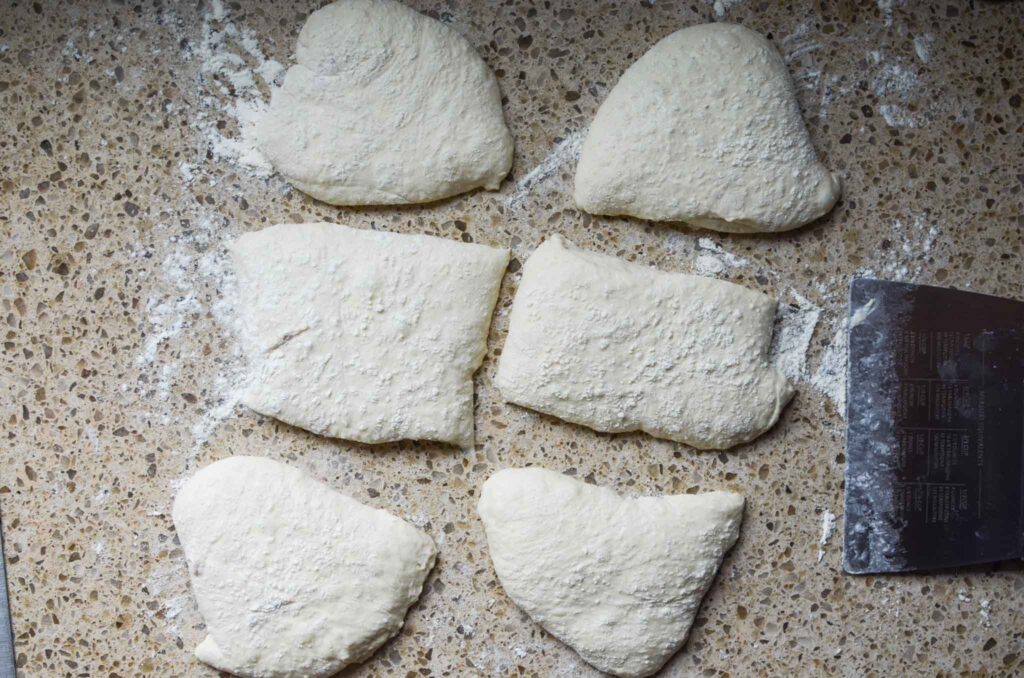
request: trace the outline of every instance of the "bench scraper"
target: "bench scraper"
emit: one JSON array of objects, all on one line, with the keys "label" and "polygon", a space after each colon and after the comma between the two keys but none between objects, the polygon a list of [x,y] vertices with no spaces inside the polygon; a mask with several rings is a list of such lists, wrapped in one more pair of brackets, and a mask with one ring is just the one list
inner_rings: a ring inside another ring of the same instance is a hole
[{"label": "bench scraper", "polygon": [[935,569],[1024,557],[1022,472],[1024,468],[1024,303],[980,294],[933,287],[860,278],[851,283],[847,393],[847,456],[845,494],[844,570],[853,574]]}]

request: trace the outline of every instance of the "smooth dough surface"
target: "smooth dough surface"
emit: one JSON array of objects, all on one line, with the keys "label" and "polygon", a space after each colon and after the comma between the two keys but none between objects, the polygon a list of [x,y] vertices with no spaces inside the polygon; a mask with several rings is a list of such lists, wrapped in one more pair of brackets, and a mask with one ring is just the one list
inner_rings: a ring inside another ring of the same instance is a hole
[{"label": "smooth dough surface", "polygon": [[840,181],[818,160],[803,121],[788,72],[778,52],[762,35],[737,25],[716,23],[685,28],[665,37],[628,68],[598,110],[582,149],[575,180],[575,201],[581,209],[595,214],[628,215],[651,220],[682,221],[704,228],[732,232],[774,232],[796,228],[826,214],[840,197]]},{"label": "smooth dough surface", "polygon": [[195,651],[197,658],[219,670],[253,678],[293,678],[331,675],[351,663],[363,661],[401,628],[407,609],[418,599],[424,580],[434,564],[436,549],[429,536],[388,512],[368,507],[292,467],[262,457],[231,457],[201,469],[177,493],[172,516],[188,565],[192,588],[208,634]]},{"label": "smooth dough surface", "polygon": [[512,164],[513,142],[503,118],[500,89],[492,72],[468,42],[454,30],[393,0],[340,0],[312,13],[301,31],[296,48],[296,64],[288,70],[281,88],[273,92],[269,111],[257,125],[258,146],[282,175],[305,193],[329,203],[343,205],[402,204],[432,201],[480,187],[496,189]]},{"label": "smooth dough surface", "polygon": [[655,673],[683,645],[700,604],[724,556],[738,538],[744,503],[742,496],[727,492],[652,497],[624,498],[610,490],[574,480],[562,474],[537,468],[499,470],[483,484],[478,510],[485,527],[491,558],[502,585],[512,600],[534,620],[599,670],[619,676],[640,677]]},{"label": "smooth dough surface", "polygon": [[404,235],[357,229],[326,223],[278,225],[242,236],[230,246],[238,282],[243,342],[252,372],[241,402],[256,411],[319,434],[372,444],[407,439],[425,439],[469,446],[473,441],[473,374],[484,356],[491,315],[509,257],[507,250],[419,235]]},{"label": "smooth dough surface", "polygon": [[604,432],[642,431],[703,449],[723,449],[751,440],[772,427],[794,391],[784,376],[767,362],[776,302],[762,294],[725,281],[665,271],[578,249],[556,234],[543,243],[527,260],[511,313],[507,338],[496,375],[496,385],[508,401]]}]

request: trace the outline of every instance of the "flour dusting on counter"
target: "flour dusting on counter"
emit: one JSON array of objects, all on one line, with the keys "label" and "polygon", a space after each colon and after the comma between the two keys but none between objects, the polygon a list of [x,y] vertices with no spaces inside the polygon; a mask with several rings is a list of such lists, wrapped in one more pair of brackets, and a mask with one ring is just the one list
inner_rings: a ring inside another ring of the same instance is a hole
[{"label": "flour dusting on counter", "polygon": [[771,347],[769,351],[769,362],[783,373],[791,382],[804,380],[806,376],[806,355],[822,310],[795,290],[790,290],[790,295],[796,303],[780,302],[777,308]]},{"label": "flour dusting on counter", "polygon": [[913,65],[905,62],[899,58],[889,58],[879,50],[873,50],[867,53],[869,64],[879,67],[872,77],[871,86],[875,94],[880,100],[879,111],[889,126],[914,128],[926,124],[926,117],[920,113],[911,110],[911,106],[917,103],[923,92],[922,84]]},{"label": "flour dusting on counter", "polygon": [[[279,84],[285,71],[282,64],[265,56],[253,32],[231,20],[220,0],[213,0],[210,11],[204,17],[200,44],[196,53],[200,61],[198,76],[200,108],[193,121],[202,134],[204,144],[203,155],[208,151],[215,157],[229,162],[258,177],[267,178],[274,171],[269,161],[258,148],[256,140],[256,124],[267,108],[269,90]],[[236,131],[232,134],[222,134],[221,123],[224,116],[234,120]]]},{"label": "flour dusting on counter", "polygon": [[825,509],[822,514],[821,534],[820,535],[818,545],[817,562],[821,563],[825,554],[825,548],[828,544],[833,534],[836,527],[836,515],[832,513],[829,509]]},{"label": "flour dusting on counter", "polygon": [[161,625],[175,637],[180,638],[182,634],[179,623],[179,618],[184,611],[193,605],[191,597],[184,576],[184,569],[180,563],[176,561],[162,561],[154,566],[145,583],[146,590],[152,595],[160,600],[160,608],[148,611],[152,618],[162,617],[163,621]]},{"label": "flour dusting on counter", "polygon": [[915,52],[920,60],[924,63],[930,63],[932,55],[932,46],[935,40],[934,36],[928,33],[916,36],[913,41]]},{"label": "flour dusting on counter", "polygon": [[578,160],[586,131],[571,132],[537,165],[516,183],[513,193],[506,200],[505,207],[510,210],[520,207],[531,194],[547,195],[560,191],[567,191],[571,193],[571,183],[568,187],[560,179],[559,174],[564,165]]},{"label": "flour dusting on counter", "polygon": [[890,229],[892,242],[899,246],[877,251],[877,272],[867,269],[859,269],[855,275],[859,277],[873,277],[879,275],[889,280],[900,282],[914,282],[925,268],[924,264],[939,234],[938,224],[931,224],[921,215],[914,215],[912,222],[905,223],[899,218],[894,220]]},{"label": "flour dusting on counter", "polygon": [[714,12],[716,18],[722,18],[731,10],[738,5],[742,4],[743,0],[707,0]]},{"label": "flour dusting on counter", "polygon": [[[237,294],[234,276],[223,242],[224,220],[203,216],[187,227],[184,233],[172,235],[158,247],[166,252],[159,267],[160,275],[146,304],[145,339],[136,361],[142,375],[155,386],[156,405],[163,410],[153,415],[164,425],[172,422],[165,404],[173,391],[180,371],[199,358],[201,349],[199,344],[210,335],[206,314],[210,315],[223,336],[228,338],[217,361],[220,370],[207,382],[203,414],[191,429],[197,446],[205,443],[219,423],[231,415],[240,398],[244,374],[242,354],[238,342],[231,338],[239,335],[235,310]],[[136,255],[150,257],[157,251],[153,248],[149,248]],[[170,226],[161,224],[156,227],[157,232],[170,231]]]},{"label": "flour dusting on counter", "polygon": [[700,237],[697,243],[697,255],[693,264],[693,270],[695,274],[712,277],[725,271],[730,268],[736,268],[748,266],[750,261],[726,251],[712,239],[707,237]]},{"label": "flour dusting on counter", "polygon": [[847,321],[845,317],[840,323],[825,353],[817,370],[810,381],[811,385],[833,402],[839,415],[845,420],[846,414],[846,373],[848,357],[848,342]]}]

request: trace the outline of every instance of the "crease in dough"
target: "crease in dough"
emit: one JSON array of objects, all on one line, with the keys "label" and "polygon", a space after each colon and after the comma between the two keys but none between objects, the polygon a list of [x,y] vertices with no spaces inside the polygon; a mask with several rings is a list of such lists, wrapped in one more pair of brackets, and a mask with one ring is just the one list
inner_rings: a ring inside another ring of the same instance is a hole
[{"label": "crease in dough", "polygon": [[530,617],[599,670],[618,676],[638,678],[656,673],[683,645],[700,605],[725,555],[738,539],[744,504],[743,497],[729,492],[625,498],[608,489],[584,483],[552,471],[533,467],[498,471],[483,484],[478,507],[494,568],[507,595]]},{"label": "crease in dough", "polygon": [[241,236],[229,247],[238,281],[243,348],[249,361],[247,385],[240,400],[251,409],[318,434],[373,444],[408,439],[434,440],[467,447],[473,445],[473,374],[483,361],[492,313],[509,258],[508,250],[426,236],[378,232],[325,223],[279,225]]},{"label": "crease in dough", "polygon": [[738,25],[715,23],[687,27],[664,38],[627,69],[598,110],[583,146],[575,177],[575,200],[578,207],[593,214],[624,215],[659,221],[682,221],[701,228],[741,233],[786,231],[806,224],[829,212],[841,194],[840,181],[818,159],[803,120],[789,74],[777,50],[762,35]]},{"label": "crease in dough", "polygon": [[776,301],[758,292],[731,283],[698,276],[668,272],[579,249],[556,234],[543,243],[527,260],[511,312],[507,337],[494,382],[507,401],[604,432],[642,431],[701,449],[724,449],[752,440],[773,426],[795,391],[782,373],[768,364],[767,355],[773,328]]}]

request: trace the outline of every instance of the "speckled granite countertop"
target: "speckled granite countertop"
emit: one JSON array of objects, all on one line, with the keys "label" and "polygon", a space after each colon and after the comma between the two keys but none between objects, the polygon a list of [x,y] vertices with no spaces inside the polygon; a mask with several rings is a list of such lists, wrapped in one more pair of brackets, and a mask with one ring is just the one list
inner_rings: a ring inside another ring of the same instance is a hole
[{"label": "speckled granite countertop", "polygon": [[[801,2],[799,10],[764,0],[594,3],[413,3],[467,36],[498,74],[517,147],[513,172],[499,193],[477,192],[423,208],[348,210],[318,204],[274,177],[264,179],[245,142],[246,126],[267,91],[253,75],[273,78],[315,2],[227,3],[222,16],[200,2],[6,2],[0,12],[0,187],[3,434],[0,489],[18,661],[24,676],[212,675],[190,653],[204,633],[168,512],[176,486],[196,467],[235,453],[284,459],[369,504],[394,511],[424,527],[440,543],[440,561],[401,634],[352,675],[586,675],[593,672],[515,609],[496,582],[474,507],[479,485],[496,468],[534,462],[634,494],[733,488],[749,498],[742,535],[706,599],[688,644],[664,675],[1018,673],[1024,660],[1024,573],[1016,562],[924,576],[851,577],[841,574],[843,426],[821,368],[844,311],[847,283],[858,272],[1022,298],[1024,3],[948,2]],[[241,359],[229,330],[233,294],[222,251],[225,240],[267,224],[324,220],[512,247],[514,258],[501,294],[485,364],[476,377],[478,441],[472,452],[416,442],[369,448],[318,438],[235,406]],[[676,271],[703,271],[773,294],[818,318],[796,399],[775,431],[730,453],[704,453],[643,435],[602,435],[502,404],[491,384],[522,260],[554,230],[583,246]],[[847,185],[844,201],[821,222],[779,237],[731,237],[622,219],[594,218],[574,210],[570,195],[573,147],[618,74],[656,41],[679,27],[717,18],[739,22],[768,34],[787,59],[816,148]],[[840,515],[837,533],[818,551],[826,511]]]}]

